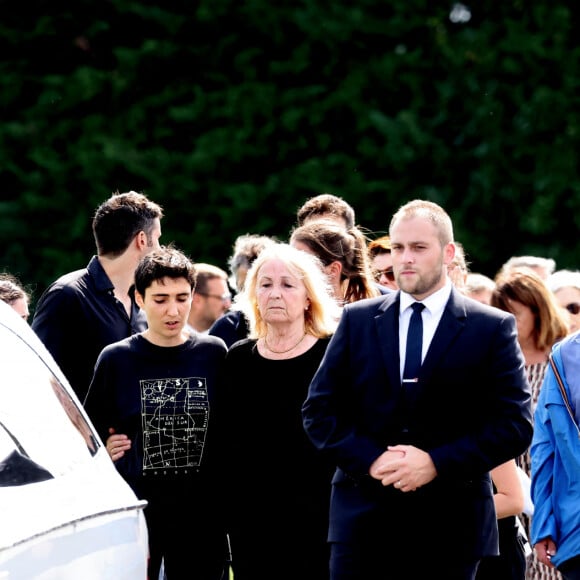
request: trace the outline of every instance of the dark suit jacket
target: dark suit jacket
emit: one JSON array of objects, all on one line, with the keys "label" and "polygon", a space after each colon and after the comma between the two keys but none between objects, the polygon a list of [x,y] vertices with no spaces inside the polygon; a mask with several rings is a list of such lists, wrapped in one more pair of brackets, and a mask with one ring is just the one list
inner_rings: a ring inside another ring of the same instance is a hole
[{"label": "dark suit jacket", "polygon": [[[330,541],[351,541],[365,535],[384,535],[386,542],[396,540],[428,542],[443,554],[451,550],[468,558],[497,553],[497,528],[489,470],[524,451],[531,442],[532,430],[530,391],[524,368],[524,361],[517,339],[515,319],[511,314],[476,302],[453,290],[423,363],[417,384],[403,405],[399,358],[399,292],[347,305],[319,368],[313,379],[303,410],[304,427],[315,446],[328,454],[338,467],[333,480],[329,535]],[[410,444],[429,452],[439,475],[432,482],[414,492],[402,493],[391,486],[385,487],[367,474],[371,464],[387,447],[399,443]]]}]

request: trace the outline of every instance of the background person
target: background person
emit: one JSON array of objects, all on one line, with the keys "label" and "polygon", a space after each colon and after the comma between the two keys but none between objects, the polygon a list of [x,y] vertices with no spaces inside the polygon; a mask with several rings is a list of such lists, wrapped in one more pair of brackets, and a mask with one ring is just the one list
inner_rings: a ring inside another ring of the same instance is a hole
[{"label": "background person", "polygon": [[[496,288],[492,294],[491,305],[513,314],[516,318],[518,342],[525,360],[525,368],[532,395],[532,411],[534,411],[548,364],[548,356],[554,344],[566,336],[568,332],[568,326],[554,297],[541,277],[529,267],[511,269],[496,279]],[[537,580],[548,578],[561,578],[556,570],[550,570],[541,565],[534,552],[529,559],[525,578]],[[529,447],[518,459],[518,463],[527,475],[531,477],[531,461]],[[528,538],[531,538],[530,519],[528,515],[522,514],[521,518]]]},{"label": "background person", "polygon": [[547,282],[548,287],[555,296],[560,306],[566,310],[566,315],[569,325],[569,329],[571,333],[575,332],[580,329],[580,271],[563,270],[559,270],[549,276]]},{"label": "background person", "polygon": [[[402,206],[392,218],[389,231],[395,275],[400,291],[347,305],[311,385],[303,409],[304,426],[313,444],[338,466],[332,482],[329,535],[331,546],[331,580],[357,580],[376,577],[378,569],[393,577],[417,580],[433,577],[471,579],[482,556],[497,554],[498,534],[489,470],[523,452],[532,436],[529,388],[527,384],[513,316],[468,299],[452,285],[446,272],[455,252],[451,219],[439,205],[418,199]],[[413,319],[423,322],[424,332],[410,333],[419,338],[420,369],[408,376],[403,373],[407,355],[414,351],[406,348],[411,313],[422,308],[412,303],[421,302],[424,310]],[[392,557],[385,559],[385,550],[391,548]]]},{"label": "background person", "polygon": [[468,265],[463,245],[455,240],[455,253],[454,257],[448,266],[448,274],[452,282],[460,291],[464,292],[467,278],[469,271],[469,265]]},{"label": "background person", "polygon": [[371,241],[367,245],[367,249],[375,281],[383,286],[396,290],[398,289],[393,272],[391,250],[390,239],[388,235],[385,235]]},{"label": "background person", "polygon": [[514,269],[528,268],[534,271],[542,280],[546,281],[552,273],[553,274],[556,268],[556,264],[555,260],[541,256],[523,255],[525,256],[512,256],[503,264],[496,276],[496,278],[504,276]]},{"label": "background person", "polygon": [[309,222],[322,219],[326,219],[337,222],[347,230],[353,228],[356,224],[356,216],[354,208],[348,202],[342,198],[333,194],[328,193],[324,193],[308,198],[297,211],[296,217],[298,226],[302,226]]},{"label": "background person", "polygon": [[[327,193],[323,193],[310,198],[297,210],[296,219],[296,226],[290,231],[291,237],[295,230],[310,226],[315,222],[319,222],[334,223],[348,232],[352,230],[353,234],[361,238],[359,244],[366,245],[366,240],[361,228],[356,225],[356,216],[354,208],[345,200],[338,196]],[[314,247],[318,242],[314,239],[312,244],[304,244],[302,249],[313,252],[315,255],[319,255],[319,251]],[[390,290],[376,282],[375,283],[380,295]],[[368,257],[361,257],[358,261],[369,261]],[[312,229],[308,235],[312,237]],[[341,292],[337,292],[336,296],[340,296]]]},{"label": "background person", "polygon": [[478,301],[489,305],[491,301],[491,296],[495,287],[495,281],[482,273],[468,272],[465,282],[464,293],[468,296]]},{"label": "background person", "polygon": [[370,263],[366,250],[366,244],[364,236],[355,226],[347,230],[337,223],[324,219],[310,221],[301,226],[294,228],[290,236],[290,245],[298,249],[312,254],[319,259],[333,289],[335,298],[340,305],[366,298],[378,296],[382,293],[372,277]]},{"label": "background person", "polygon": [[228,264],[231,276],[230,275],[230,282],[237,293],[243,291],[248,272],[257,257],[264,248],[274,245],[278,241],[275,237],[247,233],[236,238],[233,249],[233,253],[228,260]]},{"label": "background person", "polygon": [[0,273],[0,299],[8,304],[26,321],[28,321],[29,315],[30,294],[20,282],[17,277],[9,273]]},{"label": "background person", "polygon": [[526,569],[526,546],[530,549],[528,538],[524,536],[523,526],[519,521],[518,516],[524,510],[524,491],[518,474],[516,461],[512,459],[492,469],[490,473],[492,479],[494,494],[494,503],[498,521],[499,543],[499,555],[482,557],[477,570],[476,580],[524,580]]},{"label": "background person", "polygon": [[127,193],[115,193],[96,209],[92,222],[92,229],[97,251],[86,268],[65,274],[52,283],[44,292],[37,303],[31,326],[43,342],[67,378],[80,401],[84,400],[98,355],[104,346],[146,329],[146,317],[134,300],[134,271],[141,258],[149,252],[158,248],[161,229],[162,208],[142,194],[132,191]]},{"label": "background person", "polygon": [[[552,354],[557,372],[549,364],[540,392],[534,417],[535,427],[530,451],[531,457],[531,483],[534,514],[531,525],[531,539],[538,561],[545,572],[558,570],[565,580],[580,580],[580,516],[578,508],[580,504],[580,404],[580,336],[577,331],[554,346]],[[569,403],[568,407],[560,389],[558,375]]]},{"label": "background person", "polygon": [[196,263],[196,288],[192,298],[191,307],[186,330],[207,333],[214,322],[230,309],[232,302],[232,297],[228,283],[228,274],[222,269],[212,264],[202,263]]},{"label": "background person", "polygon": [[[247,274],[251,266],[262,250],[276,243],[276,239],[272,237],[254,234],[246,234],[238,237],[235,242],[233,252],[228,261],[231,275],[230,280],[237,294],[243,290]],[[249,332],[249,325],[245,316],[236,303],[234,302],[231,309],[213,323],[208,333],[217,336],[223,339],[228,347],[238,340],[246,338]]]}]

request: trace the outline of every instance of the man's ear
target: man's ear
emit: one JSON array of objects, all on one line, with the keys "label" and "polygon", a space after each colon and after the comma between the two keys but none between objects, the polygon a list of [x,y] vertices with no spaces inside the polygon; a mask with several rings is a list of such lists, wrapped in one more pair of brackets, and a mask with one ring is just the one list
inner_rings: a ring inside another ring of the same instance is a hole
[{"label": "man's ear", "polygon": [[144,297],[137,291],[135,291],[135,300],[138,306],[142,309],[144,309]]},{"label": "man's ear", "polygon": [[446,244],[444,248],[444,261],[445,265],[449,265],[453,260],[455,258],[456,250],[455,244],[451,242],[451,243]]},{"label": "man's ear", "polygon": [[135,238],[135,242],[137,245],[137,249],[139,250],[143,250],[143,248],[148,247],[148,242],[146,233],[142,230],[136,234]]}]

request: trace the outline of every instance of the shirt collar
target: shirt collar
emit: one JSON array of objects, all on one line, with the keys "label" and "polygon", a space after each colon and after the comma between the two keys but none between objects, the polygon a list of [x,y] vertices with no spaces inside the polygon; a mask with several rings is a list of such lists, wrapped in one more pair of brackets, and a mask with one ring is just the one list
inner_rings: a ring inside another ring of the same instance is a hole
[{"label": "shirt collar", "polygon": [[97,290],[104,293],[114,290],[114,286],[98,259],[98,256],[94,255],[91,259],[87,267],[88,272],[93,279]]},{"label": "shirt collar", "polygon": [[[451,280],[447,279],[446,284],[440,289],[428,296],[428,297],[421,301],[429,312],[434,315],[440,312],[442,312],[451,294],[452,286]],[[402,313],[413,304],[416,300],[413,296],[401,290],[400,293],[400,312]]]}]

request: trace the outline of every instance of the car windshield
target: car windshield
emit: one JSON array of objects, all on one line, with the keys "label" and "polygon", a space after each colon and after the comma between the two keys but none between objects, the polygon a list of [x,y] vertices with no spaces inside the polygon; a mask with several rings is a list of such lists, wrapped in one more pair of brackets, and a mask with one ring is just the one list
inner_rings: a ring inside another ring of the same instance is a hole
[{"label": "car windshield", "polygon": [[52,371],[42,360],[35,350],[11,329],[0,324],[0,352],[4,353],[0,371],[0,394],[2,402],[0,406],[0,486],[20,485],[53,478],[70,471],[80,462],[86,462],[96,453],[100,443],[77,403]]}]

